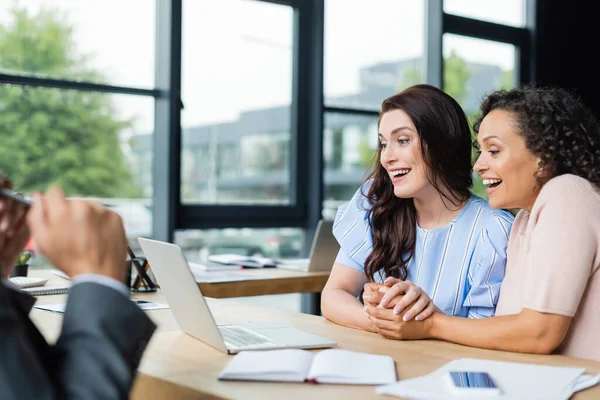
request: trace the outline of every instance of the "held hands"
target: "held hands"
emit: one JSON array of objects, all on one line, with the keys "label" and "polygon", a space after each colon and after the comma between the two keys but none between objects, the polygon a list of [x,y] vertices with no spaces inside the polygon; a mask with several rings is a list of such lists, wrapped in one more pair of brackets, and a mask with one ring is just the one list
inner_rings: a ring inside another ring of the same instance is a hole
[{"label": "held hands", "polygon": [[[29,230],[25,220],[26,209],[20,204],[10,198],[0,197],[0,278],[5,279],[9,277],[19,255],[23,250],[29,237]],[[12,189],[12,181],[3,177],[0,173],[0,188]]]},{"label": "held hands", "polygon": [[416,321],[425,319],[432,315],[434,311],[440,311],[435,306],[427,294],[418,286],[409,281],[404,281],[392,277],[388,277],[383,284],[371,283],[367,283],[364,288],[363,298],[365,305],[376,306],[393,309],[394,314],[401,314],[408,306],[413,305],[403,315],[403,321],[409,321],[414,317]]},{"label": "held hands", "polygon": [[402,314],[395,314],[392,309],[381,308],[370,306],[365,306],[365,310],[368,316],[370,322],[375,332],[388,339],[405,340],[422,339],[429,338],[433,318],[427,318],[421,321],[412,320],[404,322]]},{"label": "held hands", "polygon": [[38,194],[33,196],[33,204],[27,216],[27,222],[32,233],[33,238],[41,253],[56,267],[72,277],[86,273],[91,273],[103,275],[123,281],[125,271],[126,249],[127,243],[122,221],[119,215],[94,202],[82,200],[66,200],[62,189],[54,187],[47,191],[44,197]]},{"label": "held hands", "polygon": [[369,320],[374,331],[387,338],[396,339],[419,339],[427,337],[430,323],[428,319],[435,311],[440,312],[426,293],[419,287],[408,281],[404,281],[389,277],[383,284],[367,283],[364,288],[363,299]]}]

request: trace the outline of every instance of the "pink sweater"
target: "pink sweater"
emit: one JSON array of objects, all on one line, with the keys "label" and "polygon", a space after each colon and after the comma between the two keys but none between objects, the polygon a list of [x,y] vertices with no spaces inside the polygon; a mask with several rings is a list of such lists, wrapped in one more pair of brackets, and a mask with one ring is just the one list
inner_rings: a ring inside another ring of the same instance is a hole
[{"label": "pink sweater", "polygon": [[544,185],[530,213],[523,210],[518,213],[512,228],[507,253],[506,275],[501,289],[496,315],[518,314],[523,307],[541,312],[557,314],[573,317],[567,336],[555,352],[562,354],[600,361],[600,193],[598,188],[583,178],[567,174],[552,179]]}]

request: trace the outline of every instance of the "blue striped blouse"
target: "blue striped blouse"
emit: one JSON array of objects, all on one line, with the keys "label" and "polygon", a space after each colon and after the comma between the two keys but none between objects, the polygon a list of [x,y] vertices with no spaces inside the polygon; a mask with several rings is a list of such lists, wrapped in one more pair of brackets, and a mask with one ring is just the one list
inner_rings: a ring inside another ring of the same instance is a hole
[{"label": "blue striped blouse", "polygon": [[[423,289],[443,312],[450,315],[474,318],[482,318],[494,315],[501,284],[505,275],[506,252],[510,230],[514,218],[508,211],[491,209],[486,201],[472,194],[467,203],[455,218],[446,226],[434,229],[422,229],[417,225],[415,253],[409,262],[407,279]],[[356,192],[352,199],[338,209],[333,228],[333,233],[340,245],[340,250],[335,262],[363,272],[365,261],[372,249],[372,234],[367,212],[370,208],[368,201],[362,194],[368,191],[369,182]],[[382,282],[385,278],[383,271],[378,271],[377,281]]]}]

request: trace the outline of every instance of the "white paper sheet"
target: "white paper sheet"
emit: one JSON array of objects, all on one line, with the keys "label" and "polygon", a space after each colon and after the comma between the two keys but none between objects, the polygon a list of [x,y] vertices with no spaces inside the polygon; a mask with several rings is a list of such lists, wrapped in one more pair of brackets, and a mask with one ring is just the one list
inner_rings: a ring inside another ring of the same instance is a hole
[{"label": "white paper sheet", "polygon": [[[146,311],[154,310],[167,309],[169,308],[168,304],[132,300],[143,310]],[[49,311],[59,313],[64,313],[66,305],[66,303],[58,303],[56,304],[34,305],[34,308],[41,310]]]},{"label": "white paper sheet", "polygon": [[584,372],[585,368],[557,367],[531,364],[515,363],[476,359],[459,359],[449,363],[428,375],[412,379],[397,382],[390,385],[376,387],[376,393],[408,398],[433,400],[458,399],[462,397],[453,393],[446,378],[447,371],[484,371],[489,373],[496,382],[502,391],[502,395],[493,397],[497,399],[527,399],[531,400],[540,399],[567,399],[571,396],[578,381]]},{"label": "white paper sheet", "polygon": [[242,271],[220,271],[208,272],[200,271],[196,269],[192,269],[192,272],[196,281],[201,282],[213,283],[238,281],[251,280],[264,279],[265,275],[262,273],[252,272],[254,273],[246,273]]}]

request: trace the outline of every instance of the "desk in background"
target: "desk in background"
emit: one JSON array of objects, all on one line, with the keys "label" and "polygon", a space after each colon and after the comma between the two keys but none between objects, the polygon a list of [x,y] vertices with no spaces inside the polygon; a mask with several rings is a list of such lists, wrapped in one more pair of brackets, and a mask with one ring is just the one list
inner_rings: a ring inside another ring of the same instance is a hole
[{"label": "desk in background", "polygon": [[[232,382],[218,381],[217,376],[232,358],[179,331],[171,310],[155,310],[147,313],[158,325],[158,329],[144,354],[132,393],[131,399],[166,398],[189,399],[201,398],[220,399],[276,399],[280,398],[306,400],[341,398],[348,399],[388,399],[375,393],[374,386],[323,385],[253,382]],[[394,341],[385,339],[376,334],[338,326],[320,317],[277,309],[247,305],[231,299],[207,299],[218,324],[272,321],[290,324],[296,327],[337,341],[340,348],[370,353],[390,355],[395,359],[398,379],[406,379],[427,374],[454,359],[467,357],[562,366],[572,366],[585,367],[588,373],[600,374],[600,362],[577,359],[561,356],[541,356],[477,349],[434,340],[412,341]],[[47,339],[52,342],[58,337],[62,316],[34,309],[31,313],[31,318]],[[591,400],[600,398],[600,387],[595,387],[574,395],[573,400]],[[166,302],[160,293],[135,294],[138,299]],[[40,296],[40,302],[48,303],[65,301],[66,295]]]},{"label": "desk in background", "polygon": [[[320,315],[320,294],[326,283],[330,272],[306,272],[272,268],[262,268],[260,269],[247,269],[236,271],[236,274],[242,273],[250,276],[259,274],[262,279],[250,279],[243,281],[219,282],[219,283],[197,282],[204,296],[215,298],[225,298],[296,293],[313,293],[311,300],[307,306],[303,306],[303,311],[314,315]],[[60,285],[65,283],[66,281],[52,273],[50,269],[32,269],[28,276],[43,277],[51,277],[47,285]]]}]

